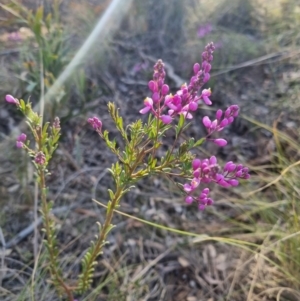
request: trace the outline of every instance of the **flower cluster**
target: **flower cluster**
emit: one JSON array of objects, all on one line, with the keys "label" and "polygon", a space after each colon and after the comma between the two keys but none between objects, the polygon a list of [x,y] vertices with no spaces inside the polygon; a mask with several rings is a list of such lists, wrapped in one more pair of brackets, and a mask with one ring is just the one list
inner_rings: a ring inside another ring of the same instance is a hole
[{"label": "flower cluster", "polygon": [[198,202],[200,211],[202,210],[208,205],[212,205],[214,201],[210,198],[208,198],[209,189],[207,188],[203,189],[198,198],[191,196],[191,193],[202,183],[207,184],[213,182],[223,187],[231,187],[239,185],[239,179],[250,179],[249,169],[241,164],[236,165],[231,161],[226,163],[223,169],[217,164],[217,159],[214,155],[208,159],[201,160],[199,159],[193,159],[192,166],[193,178],[190,184],[185,184],[183,188],[187,194],[186,201],[189,204],[193,202],[194,200]]},{"label": "flower cluster", "polygon": [[23,148],[24,142],[25,142],[27,138],[26,134],[23,133],[19,136],[18,137],[16,143],[16,147],[19,148]]},{"label": "flower cluster", "polygon": [[[141,114],[145,114],[150,111],[165,124],[170,124],[176,115],[183,114],[188,120],[193,118],[191,112],[196,111],[198,107],[198,103],[202,101],[207,105],[211,105],[212,103],[210,99],[211,91],[210,89],[205,89],[199,94],[200,89],[210,78],[211,63],[213,59],[213,53],[215,48],[213,43],[209,43],[202,54],[202,64],[196,63],[193,68],[194,74],[191,79],[189,84],[183,84],[180,89],[176,93],[175,95],[169,94],[169,86],[164,83],[165,78],[164,63],[160,60],[155,64],[154,69],[153,80],[149,81],[148,86],[152,93],[152,97],[147,97],[144,101],[144,107],[140,111]],[[163,114],[164,109],[168,109],[167,114]]]},{"label": "flower cluster", "polygon": [[93,117],[88,119],[88,123],[96,130],[97,130],[101,131],[102,125],[101,119],[100,121],[97,117]]},{"label": "flower cluster", "polygon": [[225,127],[233,123],[235,117],[237,117],[239,112],[239,108],[238,105],[230,105],[232,106],[228,107],[224,113],[221,109],[216,112],[216,118],[213,122],[208,116],[204,116],[202,121],[204,126],[207,130],[208,134],[206,138],[212,141],[219,146],[225,146],[228,142],[224,139],[213,139],[209,138],[214,132],[218,132],[222,131]]},{"label": "flower cluster", "polygon": [[45,154],[41,151],[39,151],[35,156],[34,160],[36,164],[40,165],[44,165],[46,163],[46,159]]}]

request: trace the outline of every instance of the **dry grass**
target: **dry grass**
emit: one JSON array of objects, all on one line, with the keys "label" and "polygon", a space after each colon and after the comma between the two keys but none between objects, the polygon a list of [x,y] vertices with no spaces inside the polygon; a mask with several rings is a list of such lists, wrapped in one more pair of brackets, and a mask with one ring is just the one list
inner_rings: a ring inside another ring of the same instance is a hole
[{"label": "dry grass", "polygon": [[[77,92],[65,101],[70,110],[63,120],[63,138],[52,167],[52,175],[49,179],[50,194],[58,213],[54,215],[58,223],[61,261],[66,275],[73,279],[79,271],[80,259],[97,230],[95,222],[103,219],[104,209],[90,200],[94,198],[105,204],[106,188],[112,186],[111,180],[105,170],[114,159],[85,125],[86,116],[91,113],[100,115],[108,128],[113,127],[105,110],[107,101],[112,99],[118,104],[127,124],[135,119],[142,99],[147,93],[146,82],[152,74],[146,69],[136,73],[132,71],[136,63],[154,64],[148,55],[166,60],[180,78],[188,78],[192,63],[199,58],[200,51],[208,40],[222,41],[222,46],[215,54],[214,76],[211,82],[217,106],[224,107],[237,101],[241,105],[244,116],[228,133],[230,142],[227,150],[218,154],[225,160],[236,160],[250,163],[253,176],[251,182],[231,191],[217,191],[215,197],[218,201],[214,208],[201,213],[185,205],[168,182],[155,178],[140,184],[124,200],[120,211],[140,219],[133,219],[116,214],[114,221],[117,227],[109,238],[110,244],[99,261],[94,279],[93,290],[79,300],[133,300],[169,300],[186,301],[207,300],[248,301],[299,300],[300,278],[299,227],[299,123],[297,111],[299,107],[298,74],[299,56],[298,17],[296,8],[293,22],[288,18],[280,1],[251,1],[244,7],[242,1],[190,1],[188,6],[182,7],[179,1],[173,0],[172,5],[150,1],[135,2],[130,15],[123,23],[122,29],[114,36],[106,54],[89,59],[84,69],[87,75],[83,80],[87,87],[84,93],[90,100],[82,106],[76,106]],[[33,174],[29,162],[25,163],[17,151],[10,152],[13,142],[4,145],[21,121],[5,106],[1,104],[1,117],[0,194],[0,245],[9,241],[33,222]],[[23,240],[6,249],[0,249],[0,299],[5,301],[18,300],[59,300],[45,274],[45,260],[40,236],[38,240],[39,257],[35,262],[32,253],[32,231]],[[84,8],[84,18],[73,23],[86,24],[86,31],[91,26],[89,20],[96,20],[103,8],[91,5]],[[214,31],[206,37],[197,39],[197,27],[212,21]],[[14,76],[10,62],[19,58],[13,53],[4,56],[1,64]],[[2,74],[2,95],[18,85],[7,84],[8,79]],[[191,129],[190,135],[201,135],[203,129],[198,125]],[[214,149],[198,150],[200,156],[217,151]],[[83,3],[79,1],[71,7],[77,12]],[[174,78],[168,78],[171,86],[176,87]],[[210,237],[193,237],[193,234],[206,234]],[[177,233],[166,228],[179,229],[185,232]],[[19,87],[10,92],[19,93],[23,87]],[[95,86],[99,90],[91,97],[90,90],[95,91]],[[146,225],[144,221],[152,222],[155,226]],[[243,15],[245,7],[250,11]]]}]

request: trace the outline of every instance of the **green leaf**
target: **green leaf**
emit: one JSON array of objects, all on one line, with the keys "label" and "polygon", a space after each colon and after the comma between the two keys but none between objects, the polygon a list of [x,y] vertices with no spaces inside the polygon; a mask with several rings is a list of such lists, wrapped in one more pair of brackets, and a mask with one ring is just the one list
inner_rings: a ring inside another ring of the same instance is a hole
[{"label": "green leaf", "polygon": [[110,195],[110,199],[113,200],[115,196],[112,190],[110,189],[108,189],[109,195]]},{"label": "green leaf", "polygon": [[44,7],[42,6],[41,6],[37,9],[35,17],[36,21],[36,22],[40,22],[42,20],[43,16]]},{"label": "green leaf", "polygon": [[48,122],[46,122],[43,127],[42,133],[42,137],[43,136],[47,134],[47,130],[49,126],[50,123]]},{"label": "green leaf", "polygon": [[175,126],[176,138],[177,138],[183,127],[185,120],[185,118],[183,114],[180,114],[179,121],[178,120],[178,125]]},{"label": "green leaf", "polygon": [[202,138],[198,140],[194,143],[193,147],[199,146],[203,144],[206,139],[207,138]]},{"label": "green leaf", "polygon": [[188,150],[188,142],[186,141],[184,142],[179,146],[179,151],[178,149],[179,156],[181,156],[185,154]]},{"label": "green leaf", "polygon": [[19,100],[20,106],[20,110],[25,114],[26,105],[24,100],[22,99]]},{"label": "green leaf", "polygon": [[51,27],[52,15],[50,12],[45,19],[45,23],[48,30],[49,31]]},{"label": "green leaf", "polygon": [[194,147],[195,142],[194,138],[190,138],[188,141],[188,148],[190,149]]},{"label": "green leaf", "polygon": [[183,126],[185,121],[185,116],[182,114],[180,114],[178,125],[178,126],[180,130]]}]

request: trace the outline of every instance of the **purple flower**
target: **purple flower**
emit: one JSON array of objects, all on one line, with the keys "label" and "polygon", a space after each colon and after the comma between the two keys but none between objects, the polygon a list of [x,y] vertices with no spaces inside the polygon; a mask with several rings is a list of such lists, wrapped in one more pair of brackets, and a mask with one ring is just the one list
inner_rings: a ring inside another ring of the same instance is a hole
[{"label": "purple flower", "polygon": [[[141,115],[150,112],[158,119],[160,119],[166,124],[170,123],[176,116],[181,115],[188,119],[192,119],[193,117],[192,112],[196,111],[200,100],[203,100],[204,104],[211,105],[212,103],[210,99],[211,93],[211,89],[204,89],[200,94],[199,92],[202,86],[208,81],[210,77],[211,63],[213,59],[213,53],[215,48],[212,42],[205,47],[205,50],[202,54],[202,60],[201,64],[197,63],[194,64],[193,69],[194,74],[191,78],[189,84],[183,84],[179,90],[173,95],[169,94],[169,86],[164,83],[166,74],[162,60],[158,60],[154,67],[153,79],[148,82],[148,86],[152,94],[151,98],[147,98],[144,102],[145,107],[140,110]],[[167,109],[167,114],[164,113]]]},{"label": "purple flower", "polygon": [[5,98],[8,103],[10,103],[14,104],[19,105],[19,103],[18,99],[15,98],[11,95],[6,95],[6,97]]},{"label": "purple flower", "polygon": [[144,101],[144,103],[145,107],[139,111],[141,114],[145,114],[151,110],[153,109],[153,100],[151,98],[147,97]]},{"label": "purple flower", "polygon": [[211,96],[211,89],[204,89],[202,92],[201,96],[203,101],[206,105],[211,105],[212,103],[210,99],[209,98],[210,94]]},{"label": "purple flower", "polygon": [[201,165],[201,160],[199,159],[194,159],[192,163],[192,167],[194,171],[198,169]]},{"label": "purple flower", "polygon": [[168,115],[164,115],[160,116],[160,118],[164,124],[168,124],[172,122],[172,117]]},{"label": "purple flower", "polygon": [[19,135],[16,142],[16,147],[19,148],[23,148],[24,142],[25,142],[27,138],[26,134],[23,133]]},{"label": "purple flower", "polygon": [[223,129],[234,121],[234,118],[238,116],[239,111],[239,107],[237,105],[233,105],[229,107],[225,111],[224,115],[222,110],[217,110],[216,115],[216,119],[212,121],[208,116],[204,116],[202,120],[203,125],[204,125],[207,130],[208,133],[207,138],[212,141],[219,146],[224,146],[228,143],[225,139],[213,139],[209,138],[213,133],[217,131],[218,132],[222,131]]},{"label": "purple flower", "polygon": [[220,139],[222,138],[218,139],[214,139],[213,142],[217,145],[221,147],[226,146],[227,145],[227,141],[224,139]]},{"label": "purple flower", "polygon": [[26,134],[22,133],[17,139],[17,141],[25,142],[27,138]]},{"label": "purple flower", "polygon": [[19,148],[23,148],[23,144],[24,145],[21,141],[16,141],[16,147]]},{"label": "purple flower", "polygon": [[36,163],[40,165],[44,165],[46,162],[46,158],[43,152],[41,152],[41,151],[37,153],[34,160],[35,162]]},{"label": "purple flower", "polygon": [[169,86],[165,84],[164,84],[161,89],[162,96],[163,95],[167,95],[169,91]]},{"label": "purple flower", "polygon": [[216,156],[212,156],[208,159],[194,159],[192,162],[192,172],[194,177],[190,183],[184,184],[183,188],[187,195],[185,199],[188,204],[192,203],[195,199],[198,203],[199,210],[204,210],[206,206],[211,206],[214,202],[208,195],[210,191],[209,188],[204,188],[200,193],[198,197],[194,197],[191,195],[202,182],[207,184],[213,182],[223,187],[234,187],[239,185],[239,179],[249,179],[250,177],[248,168],[243,166],[241,163],[237,165],[230,161],[226,163],[223,169],[218,165]]},{"label": "purple flower", "polygon": [[212,30],[212,25],[209,23],[199,26],[198,31],[197,29],[197,34],[199,38],[202,38],[209,34]]},{"label": "purple flower", "polygon": [[100,132],[102,127],[102,123],[97,117],[93,117],[88,119],[88,123],[96,130],[100,130]]},{"label": "purple flower", "polygon": [[194,200],[193,197],[189,196],[187,196],[185,200],[187,204],[191,204],[193,201]]}]

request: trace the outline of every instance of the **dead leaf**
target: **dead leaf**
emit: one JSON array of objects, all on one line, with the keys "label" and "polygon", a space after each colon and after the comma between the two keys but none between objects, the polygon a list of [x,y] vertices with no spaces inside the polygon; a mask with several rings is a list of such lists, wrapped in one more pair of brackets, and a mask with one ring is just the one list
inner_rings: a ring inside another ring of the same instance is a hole
[{"label": "dead leaf", "polygon": [[216,269],[220,271],[225,271],[227,267],[227,265],[226,261],[227,257],[226,254],[219,254],[215,259],[214,261]]},{"label": "dead leaf", "polygon": [[210,257],[213,258],[211,259],[216,258],[217,254],[217,252],[215,248],[212,244],[208,244],[210,245],[207,245],[207,252],[208,250]]},{"label": "dead leaf", "polygon": [[211,277],[207,274],[204,274],[204,277],[207,282],[212,285],[220,285],[222,282],[223,281],[217,280]]},{"label": "dead leaf", "polygon": [[187,301],[198,301],[198,298],[194,296],[189,296],[188,298],[187,296]]},{"label": "dead leaf", "polygon": [[179,258],[178,256],[178,261],[182,267],[186,268],[186,267],[190,266],[190,264],[188,260],[181,256]]},{"label": "dead leaf", "polygon": [[80,214],[90,217],[98,217],[98,216],[94,211],[86,209],[80,208],[76,208],[76,210],[75,211]]}]

